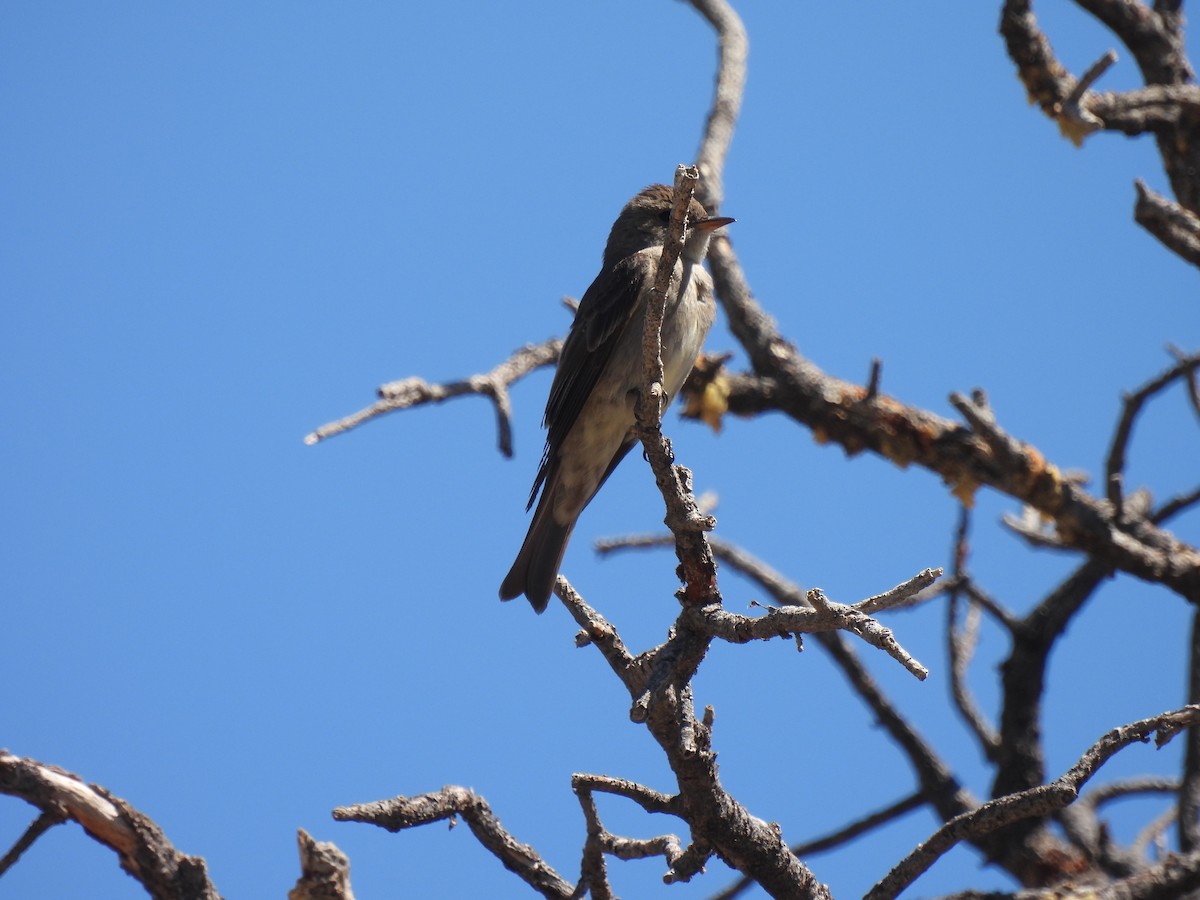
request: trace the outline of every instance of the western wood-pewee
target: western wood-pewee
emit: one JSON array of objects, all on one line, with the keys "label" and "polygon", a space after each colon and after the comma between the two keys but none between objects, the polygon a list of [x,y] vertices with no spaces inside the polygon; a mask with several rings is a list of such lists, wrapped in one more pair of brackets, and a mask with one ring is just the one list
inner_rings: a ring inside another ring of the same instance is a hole
[{"label": "western wood-pewee", "polygon": [[[642,338],[648,298],[666,238],[671,210],[672,188],[651,184],[626,204],[612,227],[603,256],[602,269],[584,295],[563,346],[542,421],[549,432],[527,509],[542,490],[528,534],[498,593],[503,601],[525,594],[537,613],[545,611],[572,530],[580,514],[636,441],[635,406],[642,386]],[[700,202],[692,199],[688,214],[688,235],[668,288],[661,338],[665,394],[673,400],[691,370],[715,315],[712,280],[702,267],[711,232],[734,220],[724,217],[709,217]]]}]

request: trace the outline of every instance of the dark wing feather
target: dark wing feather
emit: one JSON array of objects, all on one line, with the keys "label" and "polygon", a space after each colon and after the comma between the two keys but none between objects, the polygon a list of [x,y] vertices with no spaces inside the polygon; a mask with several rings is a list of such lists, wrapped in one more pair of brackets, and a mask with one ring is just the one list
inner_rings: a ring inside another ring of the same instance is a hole
[{"label": "dark wing feather", "polygon": [[546,444],[527,508],[532,506],[540,488],[551,477],[557,461],[555,450],[560,447],[573,426],[605,367],[620,336],[636,311],[639,293],[647,275],[649,263],[644,253],[637,253],[602,271],[585,292],[570,331],[564,343],[549,395],[543,421],[548,430]]}]

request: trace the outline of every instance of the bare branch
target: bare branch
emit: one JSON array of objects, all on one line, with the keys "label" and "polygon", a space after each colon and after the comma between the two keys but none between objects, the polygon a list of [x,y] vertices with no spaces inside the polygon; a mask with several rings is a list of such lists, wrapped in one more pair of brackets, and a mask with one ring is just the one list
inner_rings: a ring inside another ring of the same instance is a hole
[{"label": "bare branch", "polygon": [[609,854],[625,860],[661,856],[665,858],[669,867],[663,879],[667,883],[687,882],[701,870],[711,851],[707,849],[701,850],[694,845],[685,851],[677,837],[671,833],[646,840],[637,840],[615,836],[602,827],[594,801],[593,790],[608,791],[646,802],[644,806],[659,806],[664,799],[669,805],[673,800],[634,783],[621,780],[611,780],[601,776],[574,775],[572,785],[583,808],[588,829],[588,840],[585,846],[583,867],[584,879],[594,898],[612,897],[611,889],[607,883],[603,854]]},{"label": "bare branch", "polygon": [[1084,879],[1072,880],[1045,888],[1026,888],[1013,893],[1000,891],[990,892],[968,890],[941,897],[940,900],[1180,900],[1193,897],[1192,891],[1200,885],[1200,852],[1187,855],[1171,854],[1157,865],[1141,869],[1133,874],[1105,885],[1096,885]]},{"label": "bare branch", "polygon": [[[921,791],[940,816],[947,819],[976,807],[978,802],[958,782],[944,761],[886,697],[847,641],[837,632],[817,633],[815,637],[842,670],[850,684],[907,758],[921,786]],[[721,562],[753,578],[781,604],[799,605],[807,602],[801,589],[771,568],[739,548],[713,536],[710,543]]]},{"label": "bare branch", "polygon": [[1179,358],[1176,364],[1144,384],[1134,392],[1124,396],[1121,415],[1116,426],[1108,454],[1105,470],[1108,498],[1120,514],[1122,508],[1121,479],[1125,469],[1127,449],[1134,425],[1146,402],[1178,380],[1186,380],[1200,368],[1200,353]]},{"label": "bare branch", "polygon": [[1148,83],[1167,84],[1182,84],[1194,80],[1194,74],[1184,52],[1181,36],[1168,27],[1165,20],[1144,4],[1135,0],[1075,0],[1078,4],[1102,22],[1119,37],[1132,53]]},{"label": "bare branch", "polygon": [[973,578],[967,577],[961,583],[961,588],[971,601],[993,617],[997,623],[1010,633],[1017,627],[1018,620],[1016,616],[978,585]]},{"label": "bare branch", "polygon": [[684,811],[678,795],[667,795],[632,781],[608,776],[580,773],[572,775],[573,788],[612,794],[631,800],[648,813],[680,816]]},{"label": "bare branch", "polygon": [[18,797],[53,816],[64,816],[80,824],[90,836],[116,852],[122,868],[143,885],[155,900],[221,900],[209,879],[203,858],[182,854],[173,847],[160,828],[149,818],[99,786],[86,784],[77,776],[62,769],[0,751],[0,793]]},{"label": "bare branch", "polygon": [[1151,189],[1142,180],[1136,179],[1135,184],[1137,195],[1134,214],[1135,220],[1154,236],[1165,246],[1180,257],[1195,266],[1200,266],[1200,217],[1194,213]]},{"label": "bare branch", "polygon": [[[633,659],[620,643],[614,630],[559,576],[555,590],[595,645],[624,683],[634,701],[630,718],[645,724],[663,750],[678,780],[679,799],[670,801],[690,827],[694,842],[673,865],[671,878],[682,878],[694,865],[697,872],[709,853],[715,853],[728,864],[752,876],[765,889],[776,894],[822,900],[829,897],[826,889],[787,848],[778,830],[752,815],[721,787],[710,742],[711,713],[701,723],[694,719],[689,682],[703,658],[710,639],[689,626],[685,610],[678,619],[672,637],[664,644]],[[637,802],[649,802],[650,794],[639,788],[629,788],[628,795]]]},{"label": "bare branch", "polygon": [[1074,803],[1058,812],[1057,819],[1070,840],[1112,878],[1122,878],[1142,868],[1144,864],[1140,851],[1133,847],[1126,849],[1114,845],[1108,826],[1099,819],[1099,810],[1111,802],[1140,794],[1172,794],[1178,792],[1179,779],[1143,777],[1109,783],[1089,790]]},{"label": "bare branch", "polygon": [[1165,503],[1149,517],[1156,524],[1161,524],[1200,501],[1200,485],[1190,491],[1173,498]]},{"label": "bare branch", "polygon": [[[918,791],[899,801],[866,816],[828,835],[794,846],[792,852],[803,858],[831,850],[886,824],[925,804],[926,800],[922,792]],[[732,900],[753,886],[753,881],[743,877],[713,896],[710,900]]]},{"label": "bare branch", "polygon": [[1194,896],[1191,892],[1200,887],[1200,851],[1189,854],[1172,854],[1157,865],[1140,871],[1094,895],[1099,900],[1176,900],[1180,898]]},{"label": "bare branch", "polygon": [[52,808],[43,811],[26,829],[0,861],[0,877],[18,861],[22,854],[33,845],[39,837],[53,827],[66,821],[66,816],[59,810]]},{"label": "bare branch", "polygon": [[1110,730],[1088,749],[1073,767],[1053,782],[1018,793],[1000,797],[949,821],[914,850],[867,893],[865,900],[890,900],[895,897],[957,843],[969,837],[989,833],[1015,821],[1047,815],[1074,802],[1080,789],[1109,758],[1129,744],[1148,741],[1152,734],[1160,748],[1178,732],[1200,721],[1200,706],[1190,706]]},{"label": "bare branch", "polygon": [[1165,855],[1166,841],[1166,835],[1171,825],[1176,822],[1178,811],[1174,808],[1169,808],[1146,825],[1138,834],[1131,843],[1130,848],[1132,853],[1138,856],[1145,856],[1151,845],[1157,846]]},{"label": "bare branch", "polygon": [[661,331],[667,291],[684,243],[686,216],[699,176],[698,169],[680,166],[677,170],[669,232],[656,271],[654,286],[648,298],[643,338],[643,385],[636,407],[638,435],[667,508],[666,523],[676,538],[676,552],[681,565],[681,577],[685,585],[683,600],[689,604],[721,602],[716,580],[716,565],[703,534],[716,525],[714,517],[700,511],[692,492],[691,473],[685,467],[675,465],[671,444],[662,433],[661,416],[665,397],[662,385]]},{"label": "bare branch", "polygon": [[951,590],[947,607],[947,645],[950,668],[952,698],[961,716],[977,739],[987,759],[994,759],[999,743],[998,734],[979,709],[967,685],[967,671],[976,645],[981,607],[977,603],[969,602],[966,626],[960,631],[957,624],[959,600],[957,592]]},{"label": "bare branch", "polygon": [[1130,136],[1152,133],[1177,127],[1184,117],[1200,111],[1200,90],[1195,84],[1152,85],[1124,92],[1088,93],[1081,104],[1091,118],[1101,123],[1103,128]]},{"label": "bare branch", "polygon": [[604,829],[599,819],[598,812],[591,791],[573,785],[585,817],[586,835],[581,862],[580,889],[586,889],[593,900],[614,900],[614,895],[608,879],[607,866],[604,854],[611,837]]},{"label": "bare branch", "polygon": [[1004,0],[999,31],[1005,40],[1008,55],[1017,66],[1019,77],[1025,87],[1031,101],[1039,104],[1045,114],[1057,120],[1062,101],[1073,91],[1075,81],[1058,60],[1046,35],[1042,32],[1032,11],[1029,0]]},{"label": "bare branch", "polygon": [[1076,805],[1089,805],[1097,809],[1115,801],[1142,794],[1161,794],[1178,792],[1179,780],[1174,778],[1151,776],[1142,776],[1113,782],[1095,787],[1080,798]]},{"label": "bare branch", "polygon": [[941,575],[941,569],[927,569],[911,579],[885,593],[851,606],[828,601],[820,590],[809,591],[806,597],[808,606],[767,607],[764,616],[752,617],[728,612],[716,606],[688,608],[685,612],[691,624],[705,634],[733,643],[737,643],[837,630],[851,631],[869,643],[886,652],[920,680],[925,680],[928,670],[911,657],[895,639],[891,630],[879,624],[868,613],[902,603]]},{"label": "bare branch", "polygon": [[[1200,601],[1200,552],[1147,520],[1116,527],[1110,506],[1090,496],[1034,448],[1005,434],[986,405],[955,395],[953,400],[972,424],[971,431],[925,411],[910,407],[884,395],[867,402],[865,388],[828,376],[801,355],[781,335],[753,297],[728,240],[710,243],[709,258],[718,294],[736,338],[746,350],[764,391],[757,399],[759,409],[776,408],[812,429],[819,441],[839,443],[850,455],[869,449],[902,466],[916,463],[938,474],[964,502],[971,502],[978,487],[987,484],[1021,501],[1056,523],[1058,537],[1068,546],[1107,559],[1110,564],[1146,580],[1162,583],[1192,602]],[[730,409],[734,407],[737,385],[731,384]]]},{"label": "bare branch", "polygon": [[722,177],[724,162],[730,146],[744,93],[748,52],[748,37],[740,18],[726,0],[690,0],[693,7],[705,17],[717,32],[719,40],[719,58],[714,98],[697,158],[697,163],[702,179],[697,191],[700,200],[711,216],[718,210],[723,199]]},{"label": "bare branch", "polygon": [[[586,603],[564,576],[558,575],[555,586],[555,592],[582,629],[576,639],[576,645],[582,647],[590,644],[596,646],[614,671],[629,688],[635,667],[635,660],[624,644],[615,628],[600,614]],[[635,688],[640,686],[640,681],[633,684]]]},{"label": "bare branch", "polygon": [[1010,654],[1001,666],[1002,706],[1000,714],[1000,739],[996,756],[996,771],[993,782],[993,797],[1013,794],[1041,783],[1045,777],[1041,724],[1042,697],[1045,689],[1047,664],[1051,651],[1072,619],[1083,607],[1109,573],[1107,566],[1098,560],[1088,560],[1068,576],[1027,615],[1012,632],[1013,644]]},{"label": "bare branch", "polygon": [[[1069,545],[1087,550],[1140,577],[1167,584],[1189,600],[1200,601],[1200,552],[1180,542],[1169,533],[1158,529],[1146,520],[1117,522],[1114,510],[1101,506],[1058,472],[1036,449],[1015,439],[1000,427],[985,398],[977,394],[969,400],[958,393],[951,395],[950,401],[966,418],[974,431],[986,442],[999,466],[1034,482],[1020,492],[1029,494],[1025,502],[1055,519],[1060,537]],[[1101,547],[1079,539],[1085,531],[1101,539]]]},{"label": "bare branch", "polygon": [[393,832],[441,821],[451,820],[461,815],[479,842],[511,871],[545,897],[566,899],[574,896],[574,888],[540,857],[534,848],[518,841],[503,827],[483,798],[467,788],[452,785],[435,792],[409,797],[399,796],[394,799],[336,808],[333,812],[334,820],[361,822],[376,825]]},{"label": "bare branch", "polygon": [[1030,0],[1005,0],[1000,27],[1006,47],[1030,96],[1077,146],[1090,133],[1102,128],[1131,135],[1152,132],[1178,204],[1151,192],[1139,180],[1135,219],[1170,250],[1192,264],[1200,266],[1200,222],[1194,214],[1200,212],[1200,181],[1194,177],[1200,163],[1200,93],[1186,51],[1180,0],[1162,0],[1152,8],[1135,0],[1077,0],[1078,4],[1110,28],[1130,50],[1140,69],[1147,86],[1131,92],[1098,94],[1088,91],[1091,72],[1077,82],[1060,64],[1032,12]]},{"label": "bare branch", "polygon": [[317,842],[303,829],[298,829],[298,841],[302,873],[296,884],[288,893],[288,900],[354,900],[349,878],[349,859],[332,842]]},{"label": "bare branch", "polygon": [[934,569],[926,569],[904,582],[882,593],[855,604],[853,608],[864,615],[872,615],[878,612],[907,605],[920,592],[931,586],[944,573],[941,567]]},{"label": "bare branch", "polygon": [[1092,131],[1099,130],[1105,126],[1104,120],[1085,107],[1082,101],[1092,85],[1117,61],[1117,53],[1110,49],[1092,65],[1071,89],[1068,95],[1059,107],[1060,125],[1077,145],[1081,144],[1084,136]]},{"label": "bare branch", "polygon": [[[1187,375],[1186,382],[1187,395],[1193,412],[1200,418],[1200,375],[1195,370]],[[1184,352],[1172,344],[1168,344],[1168,351],[1175,359],[1180,360],[1187,356]]]},{"label": "bare branch", "polygon": [[499,450],[506,457],[512,457],[511,404],[508,391],[509,386],[539,368],[555,364],[562,346],[562,339],[553,339],[540,344],[525,346],[487,373],[445,384],[430,384],[418,377],[411,377],[381,386],[378,390],[380,400],[368,407],[341,419],[322,425],[304,438],[305,444],[312,445],[325,439],[345,432],[382,415],[431,403],[436,404],[465,395],[481,395],[491,400],[496,410]]},{"label": "bare branch", "polygon": [[[1181,851],[1188,852],[1200,850],[1200,728],[1192,728],[1187,732],[1183,768],[1177,807],[1178,819],[1178,838]],[[1193,610],[1187,674],[1187,698],[1189,704],[1200,704],[1200,610]]]}]

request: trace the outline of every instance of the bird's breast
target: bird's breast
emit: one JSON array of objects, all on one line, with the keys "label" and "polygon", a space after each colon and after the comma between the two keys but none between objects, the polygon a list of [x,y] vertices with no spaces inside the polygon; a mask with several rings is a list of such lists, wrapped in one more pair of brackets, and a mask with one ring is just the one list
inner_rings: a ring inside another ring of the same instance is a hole
[{"label": "bird's breast", "polygon": [[715,318],[715,306],[711,279],[707,272],[699,266],[687,266],[683,290],[672,297],[674,301],[664,317],[662,336],[662,354],[664,370],[664,387],[669,396],[674,398],[692,368]]}]

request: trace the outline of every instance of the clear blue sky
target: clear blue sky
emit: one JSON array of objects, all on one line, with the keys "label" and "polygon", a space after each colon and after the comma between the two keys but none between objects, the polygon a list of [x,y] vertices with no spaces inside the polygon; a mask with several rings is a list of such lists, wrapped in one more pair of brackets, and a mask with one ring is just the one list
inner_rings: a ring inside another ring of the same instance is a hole
[{"label": "clear blue sky", "polygon": [[[2,593],[0,746],[79,772],[153,816],[181,850],[206,856],[215,883],[227,898],[281,896],[297,877],[296,827],[347,851],[358,896],[529,896],[467,833],[438,826],[397,835],[329,819],[332,806],[463,784],[483,792],[505,824],[573,879],[585,826],[568,782],[574,770],[619,775],[671,791],[671,777],[597,653],[573,648],[574,627],[557,603],[542,617],[495,594],[528,523],[522,509],[539,455],[547,371],[515,388],[516,459],[498,456],[491,408],[476,398],[392,417],[313,448],[300,440],[311,428],[369,403],[377,384],[408,375],[449,380],[491,367],[518,346],[566,331],[562,295],[580,295],[595,274],[609,223],[630,194],[693,158],[711,90],[715,40],[691,9],[677,2],[478,4],[311,3],[47,3],[0,12],[0,414],[0,589]],[[1063,467],[1100,471],[1121,394],[1167,366],[1166,342],[1194,350],[1200,330],[1196,275],[1131,223],[1134,177],[1167,190],[1151,143],[1101,135],[1077,151],[1026,100],[996,32],[999,3],[936,0],[914,15],[906,4],[742,4],[752,44],[746,105],[724,176],[732,236],[755,292],[805,354],[832,374],[863,380],[877,355],[886,392],[949,416],[948,393],[984,386],[1003,423]],[[957,506],[934,476],[824,447],[779,416],[729,423],[720,436],[670,417],[667,426],[699,489],[719,493],[719,533],[836,600],[856,601],[947,559]],[[698,704],[715,704],[722,779],[756,815],[780,822],[792,842],[814,837],[910,792],[909,769],[815,647],[801,655],[781,643],[714,650],[697,680]],[[1050,771],[1056,775],[1107,728],[1181,704],[1186,611],[1177,597],[1122,577],[1105,586],[1054,660],[1047,703]],[[596,560],[591,539],[659,528],[663,511],[647,469],[634,453],[581,521],[564,572],[639,650],[662,639],[673,614],[673,560],[667,552]],[[940,605],[887,620],[933,674],[924,685],[865,646],[873,672],[978,795],[988,790],[979,755],[948,706]],[[145,896],[73,825],[53,831],[0,884],[0,898]],[[981,494],[973,564],[985,587],[1018,610],[1029,607],[1074,561],[1028,550],[995,525],[1012,501]],[[1131,478],[1164,498],[1195,483],[1200,440],[1178,389],[1153,406],[1131,449]],[[850,852],[810,860],[839,897],[856,897],[935,825],[925,814],[907,817]],[[1058,3],[1042,16],[1066,64],[1079,72],[1113,44],[1102,30]],[[663,888],[661,860],[610,866],[623,896],[706,897],[731,877],[718,862],[697,885]],[[918,882],[913,896],[1010,883],[959,849]],[[681,827],[610,801],[600,810],[610,829],[643,836]],[[1003,636],[987,630],[975,673],[980,704],[991,713]],[[1128,749],[1103,775],[1171,769],[1181,747]],[[0,843],[7,847],[32,816],[21,803],[0,801]],[[721,583],[731,609],[762,595],[730,574]],[[1132,87],[1136,70],[1125,53],[1100,87]],[[1200,541],[1197,515],[1176,523],[1183,538]],[[734,346],[720,321],[708,348]]]}]

